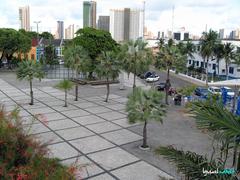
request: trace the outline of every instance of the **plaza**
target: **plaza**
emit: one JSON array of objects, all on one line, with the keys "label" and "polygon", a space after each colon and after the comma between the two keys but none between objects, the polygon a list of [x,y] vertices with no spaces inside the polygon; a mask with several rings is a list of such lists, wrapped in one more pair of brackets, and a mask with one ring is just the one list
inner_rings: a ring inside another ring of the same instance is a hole
[{"label": "plaza", "polygon": [[[48,80],[44,79],[43,82],[34,81],[34,103],[33,107],[28,104],[30,100],[28,84],[26,81],[19,82],[14,79],[15,74],[3,74],[0,83],[0,98],[7,111],[11,111],[17,106],[19,106],[24,126],[29,133],[32,134],[41,141],[48,144],[50,155],[48,156],[60,158],[62,163],[69,165],[75,162],[82,166],[80,174],[81,178],[90,179],[155,179],[163,178],[170,179],[177,179],[181,177],[177,172],[176,168],[166,160],[154,154],[154,149],[161,145],[173,145],[187,150],[190,149],[196,152],[204,154],[211,151],[210,146],[211,142],[210,137],[196,129],[194,121],[183,113],[182,108],[171,105],[168,110],[169,112],[162,125],[157,122],[150,122],[148,129],[148,139],[151,149],[148,151],[143,151],[138,148],[142,141],[142,124],[129,124],[127,118],[125,107],[127,100],[127,95],[131,90],[130,85],[123,90],[119,90],[119,84],[112,85],[110,99],[108,103],[104,103],[105,93],[105,86],[80,86],[79,91],[79,101],[74,101],[74,92],[70,91],[68,95],[68,107],[63,107],[64,103],[64,93],[54,87],[58,80]],[[179,80],[175,80],[173,76],[173,83],[179,83]],[[160,78],[165,78],[163,73]],[[139,82],[137,85],[144,85]]]}]

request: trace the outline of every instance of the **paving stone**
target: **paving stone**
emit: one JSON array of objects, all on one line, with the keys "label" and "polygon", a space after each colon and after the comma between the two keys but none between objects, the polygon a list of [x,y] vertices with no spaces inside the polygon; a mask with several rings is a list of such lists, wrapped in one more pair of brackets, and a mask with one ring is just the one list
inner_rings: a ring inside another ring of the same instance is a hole
[{"label": "paving stone", "polygon": [[108,174],[106,173],[104,174],[102,174],[98,176],[92,177],[94,178],[88,178],[91,180],[115,180],[115,178],[114,178]]},{"label": "paving stone", "polygon": [[86,102],[88,101],[80,103],[75,103],[75,106],[80,107],[78,108],[86,109],[86,108],[99,106],[100,105],[90,102]]},{"label": "paving stone", "polygon": [[40,123],[36,124],[28,125],[24,126],[24,128],[26,131],[27,132],[30,134],[36,134],[50,131],[47,127]]},{"label": "paving stone", "polygon": [[[109,99],[112,99],[121,98],[121,96],[113,94],[110,94],[109,97]],[[106,95],[104,95],[100,97],[105,98],[106,98]]]},{"label": "paving stone", "polygon": [[45,114],[55,112],[54,110],[48,107],[44,107],[46,108],[31,109],[28,110],[30,113],[34,115],[39,114]]},{"label": "paving stone", "polygon": [[60,113],[56,112],[52,112],[54,113],[40,114],[35,115],[36,118],[40,120],[39,121],[47,122],[51,121],[56,120],[66,119],[66,117]]},{"label": "paving stone", "polygon": [[56,131],[56,133],[60,135],[62,137],[67,140],[75,139],[84,137],[94,135],[94,133],[93,133],[87,129],[83,127],[76,127],[74,128],[68,129]]},{"label": "paving stone", "polygon": [[95,97],[90,97],[84,98],[85,100],[89,101],[93,101],[104,100],[102,98],[98,96],[93,96]]},{"label": "paving stone", "polygon": [[78,110],[74,110],[66,111],[62,112],[63,114],[71,118],[76,117],[84,116],[89,115],[89,113],[83,110],[79,109]]},{"label": "paving stone", "polygon": [[98,114],[98,116],[102,117],[102,118],[110,121],[118,119],[121,119],[126,117],[127,116],[118,112],[112,111],[113,112],[101,113],[103,114]]},{"label": "paving stone", "polygon": [[129,123],[127,118],[125,118],[121,119],[112,121],[114,123],[126,128],[138,125],[140,125],[140,123],[136,123],[132,124]]},{"label": "paving stone", "polygon": [[69,119],[63,119],[65,120],[51,121],[46,123],[47,126],[53,130],[57,130],[69,128],[80,126],[78,124]]},{"label": "paving stone", "polygon": [[30,116],[31,114],[26,111],[27,110],[20,109],[19,114],[20,117]]},{"label": "paving stone", "polygon": [[40,101],[46,103],[47,104],[52,101],[60,101],[56,98],[51,96],[52,97],[47,97],[39,98]]},{"label": "paving stone", "polygon": [[98,114],[99,113],[110,112],[111,110],[102,106],[97,106],[99,107],[95,107],[87,108],[86,110],[91,113]]},{"label": "paving stone", "polygon": [[77,107],[70,105],[67,106],[69,107],[65,107],[62,105],[60,106],[52,106],[53,109],[60,112],[65,111],[74,110],[79,109]]},{"label": "paving stone", "polygon": [[40,121],[35,117],[31,115],[29,116],[23,117],[19,120],[21,121],[23,125],[27,125],[40,123]]},{"label": "paving stone", "polygon": [[110,149],[99,152],[92,154],[88,155],[91,159],[99,164],[104,168],[108,170],[114,169],[127,164],[132,163],[139,160],[138,158],[124,150],[121,150],[123,149],[117,147],[117,148]]},{"label": "paving stone", "polygon": [[78,156],[81,155],[81,154],[68,144],[64,142],[62,143],[61,143],[50,145],[48,147],[51,152],[50,155],[50,157],[56,157],[63,160],[64,159],[65,159]]},{"label": "paving stone", "polygon": [[113,144],[98,136],[92,136],[90,137],[89,137],[81,139],[70,141],[69,142],[78,149],[82,152],[85,153],[89,153],[105,149],[110,148],[115,146]]},{"label": "paving stone", "polygon": [[105,122],[105,120],[97,116],[93,115],[88,115],[90,116],[86,116],[80,117],[72,118],[73,120],[81,124],[82,125],[87,125],[101,122]]},{"label": "paving stone", "polygon": [[145,162],[142,161],[137,163],[112,171],[111,173],[112,173],[120,179],[129,180],[151,180],[158,180],[162,178],[171,179],[173,179],[174,178],[170,176],[164,172],[149,164]]},{"label": "paving stone", "polygon": [[121,110],[125,110],[126,108],[126,106],[122,104],[115,104],[111,105],[107,105],[106,107],[111,109],[114,110],[118,110],[116,111]]},{"label": "paving stone", "polygon": [[124,129],[116,131],[115,131],[102,134],[102,136],[109,140],[110,141],[118,145],[120,145],[132,142],[137,141],[142,139],[142,137],[128,130]]},{"label": "paving stone", "polygon": [[62,161],[62,163],[68,166],[75,165],[78,167],[79,167],[79,171],[78,175],[82,178],[86,178],[103,172],[103,170],[96,165],[96,164],[85,157],[83,156],[81,156],[77,158],[74,158]]},{"label": "paving stone", "polygon": [[52,132],[47,132],[45,133],[37,134],[36,136],[40,142],[41,141],[43,143],[51,144],[58,143],[63,141],[63,139],[62,139],[54,133]]},{"label": "paving stone", "polygon": [[49,101],[51,102],[47,101],[45,102],[41,100],[43,102],[47,105],[50,106],[64,106],[64,102],[65,101],[56,99],[53,101]]},{"label": "paving stone", "polygon": [[101,133],[115,130],[123,128],[110,122],[106,122],[108,121],[99,123],[86,126],[88,128],[97,133]]},{"label": "paving stone", "polygon": [[114,99],[114,101],[121,103],[126,103],[128,100],[128,98],[121,97],[121,98]]},{"label": "paving stone", "polygon": [[47,107],[47,106],[39,102],[35,102],[34,105],[29,105],[29,101],[28,103],[19,103],[19,105],[22,105],[20,106],[26,109],[34,109],[43,108]]}]

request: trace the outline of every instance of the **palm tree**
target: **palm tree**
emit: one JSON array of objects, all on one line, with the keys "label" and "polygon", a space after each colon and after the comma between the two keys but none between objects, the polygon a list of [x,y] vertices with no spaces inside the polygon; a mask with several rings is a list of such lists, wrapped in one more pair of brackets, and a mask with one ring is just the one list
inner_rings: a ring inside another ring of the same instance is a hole
[{"label": "palm tree", "polygon": [[116,53],[112,51],[108,51],[110,52],[103,53],[98,59],[100,60],[100,64],[98,65],[97,66],[96,72],[98,75],[98,76],[106,78],[107,93],[105,102],[108,102],[108,100],[110,92],[110,84],[109,80],[111,79],[115,80],[119,75],[120,71],[120,65],[118,60],[117,59]]},{"label": "palm tree", "polygon": [[[234,149],[233,162],[233,166],[235,166],[237,161],[237,170],[240,170],[240,152],[238,155],[238,160],[236,160],[237,158],[237,148],[239,144],[240,130],[240,120],[239,116],[237,116],[224,107],[224,105],[220,102],[212,98],[208,99],[210,100],[205,101],[201,101],[193,102],[190,104],[190,108],[192,112],[195,116],[197,125],[200,128],[209,130],[216,134],[215,138],[220,141],[224,140],[224,141],[228,142],[221,147],[226,150],[226,154],[228,153],[228,149],[231,147],[235,147]],[[225,156],[225,160],[223,160],[223,162],[227,162],[226,161],[227,156]]]},{"label": "palm tree", "polygon": [[159,51],[157,55],[156,61],[159,66],[158,68],[162,68],[162,67],[166,68],[167,72],[167,76],[165,90],[166,95],[165,98],[165,102],[168,106],[168,93],[171,86],[170,79],[170,69],[174,67],[177,69],[181,67],[182,67],[182,65],[186,66],[186,62],[184,58],[181,54],[179,49],[178,48],[174,43],[172,39],[170,39],[167,44],[163,45],[164,46],[159,47]]},{"label": "palm tree", "polygon": [[[208,68],[209,60],[213,60],[214,54],[214,49],[218,43],[218,33],[210,29],[209,32],[204,32],[200,43],[201,45],[201,56],[203,57],[204,61],[204,66],[206,74],[206,84],[208,87]],[[207,62],[207,68],[205,65],[205,59]]]},{"label": "palm tree", "polygon": [[23,80],[24,79],[28,80],[30,84],[30,92],[31,100],[30,105],[33,105],[34,103],[33,92],[32,87],[33,79],[36,78],[40,80],[44,77],[44,73],[42,69],[42,66],[39,64],[29,60],[26,60],[19,63],[19,66],[17,70],[17,77],[19,80]]},{"label": "palm tree", "polygon": [[122,48],[125,49],[125,58],[123,58],[123,62],[124,66],[123,66],[128,73],[130,72],[133,73],[134,77],[133,84],[133,90],[136,86],[136,75],[144,72],[148,70],[151,63],[152,56],[151,52],[147,47],[146,49],[147,43],[140,39],[139,39],[135,41],[130,41],[125,44],[124,46],[128,48]]},{"label": "palm tree", "polygon": [[228,81],[229,76],[228,78],[229,65],[231,62],[231,61],[235,59],[234,48],[234,46],[230,43],[226,43],[225,45],[224,43],[223,52],[223,56],[225,60],[226,70],[226,78]]},{"label": "palm tree", "polygon": [[[88,71],[87,68],[88,67],[90,67],[86,64],[89,63],[89,58],[87,53],[84,49],[83,47],[79,46],[70,46],[72,47],[68,47],[64,54],[64,58],[68,65],[71,69],[75,70],[76,74],[76,78],[78,79],[81,72],[83,73]],[[75,85],[75,101],[78,101],[78,83],[76,80]]]},{"label": "palm tree", "polygon": [[183,152],[185,151],[175,149],[172,145],[167,147],[159,147],[155,150],[155,154],[162,155],[171,162],[175,163],[178,169],[181,173],[185,174],[185,179],[197,179],[195,180],[205,179],[214,180],[214,179],[218,180],[223,179],[235,179],[231,176],[233,175],[219,174],[208,174],[204,171],[217,170],[217,168],[219,172],[224,170],[224,166],[222,162],[218,160],[213,160],[209,161],[206,155],[205,156],[199,155],[194,152],[189,152],[191,151]]},{"label": "palm tree", "polygon": [[161,102],[162,97],[163,97],[161,93],[152,89],[145,91],[140,88],[135,88],[134,92],[133,92],[129,95],[126,110],[127,108],[128,116],[129,123],[144,122],[143,133],[143,143],[141,147],[144,148],[148,148],[147,141],[147,124],[149,120],[153,120],[158,121],[162,123],[162,118],[165,114],[165,108],[163,104]]},{"label": "palm tree", "polygon": [[65,79],[61,81],[55,86],[58,88],[64,90],[65,94],[65,103],[64,107],[67,107],[67,91],[71,89],[72,89],[73,85],[74,84],[70,81]]},{"label": "palm tree", "polygon": [[219,66],[220,60],[224,58],[224,45],[220,43],[216,44],[216,45],[214,49],[214,55],[216,58],[217,64],[218,74],[218,78],[220,73],[219,67],[220,68]]}]

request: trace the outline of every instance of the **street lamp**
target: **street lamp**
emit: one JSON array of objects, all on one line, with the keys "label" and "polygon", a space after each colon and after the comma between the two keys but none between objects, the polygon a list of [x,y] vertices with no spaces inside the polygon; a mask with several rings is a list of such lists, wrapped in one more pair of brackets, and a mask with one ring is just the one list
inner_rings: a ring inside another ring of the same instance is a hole
[{"label": "street lamp", "polygon": [[36,56],[36,60],[38,60],[39,56],[38,57],[39,45],[39,37],[38,24],[42,22],[40,21],[34,21],[35,25],[36,23],[37,29],[37,47]]}]

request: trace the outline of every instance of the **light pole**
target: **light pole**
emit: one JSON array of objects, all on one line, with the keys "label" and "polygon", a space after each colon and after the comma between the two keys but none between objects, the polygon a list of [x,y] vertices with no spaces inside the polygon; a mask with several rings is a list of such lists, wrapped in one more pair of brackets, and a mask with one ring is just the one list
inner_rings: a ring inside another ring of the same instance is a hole
[{"label": "light pole", "polygon": [[36,56],[36,60],[40,59],[39,58],[39,54],[38,56],[39,50],[39,37],[38,24],[42,22],[40,21],[34,21],[35,25],[36,23],[37,29],[37,45]]}]

